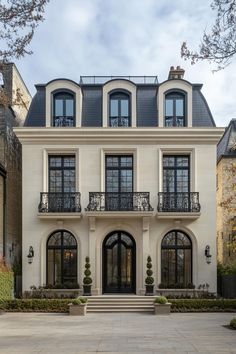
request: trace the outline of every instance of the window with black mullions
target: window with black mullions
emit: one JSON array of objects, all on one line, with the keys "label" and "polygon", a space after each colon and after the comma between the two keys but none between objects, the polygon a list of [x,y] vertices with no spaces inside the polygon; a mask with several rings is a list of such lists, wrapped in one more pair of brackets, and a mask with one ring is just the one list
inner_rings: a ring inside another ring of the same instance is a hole
[{"label": "window with black mullions", "polygon": [[75,171],[75,156],[71,155],[64,155],[58,156],[54,155],[50,155],[49,158],[49,205],[52,211],[52,208],[60,210],[67,210],[67,209],[72,211],[75,206],[75,187],[76,182]]},{"label": "window with black mullions", "polygon": [[115,156],[107,155],[106,158],[106,206],[107,210],[132,210],[133,196],[132,198],[133,186],[133,155],[120,156],[120,155]]},{"label": "window with black mullions", "polygon": [[181,231],[177,230],[173,230],[166,234],[162,241],[161,248],[161,282],[164,286],[173,288],[177,285],[179,286],[188,287],[189,284],[192,283],[192,243],[188,235]]},{"label": "window with black mullions", "polygon": [[72,234],[64,230],[60,230],[55,232],[48,238],[47,245],[47,284],[55,285],[56,284],[73,283],[77,283],[77,242],[75,238]]},{"label": "window with black mullions", "polygon": [[163,190],[165,198],[164,201],[166,209],[170,211],[187,211],[190,207],[190,161],[190,157],[187,155],[177,156],[179,155],[163,155]]},{"label": "window with black mullions", "polygon": [[66,92],[58,92],[60,93],[55,93],[53,97],[53,126],[59,127],[62,126],[66,127],[75,126],[75,104],[74,95],[70,93]]},{"label": "window with black mullions", "polygon": [[130,97],[128,94],[121,92],[116,92],[112,94],[110,94],[110,115],[109,124],[111,127],[115,127],[122,126],[127,127],[131,126],[130,111]]},{"label": "window with black mullions", "polygon": [[186,112],[185,103],[185,96],[182,94],[177,92],[173,92],[165,95],[165,126],[170,127],[177,126],[182,127],[186,126],[186,117],[185,110]]}]

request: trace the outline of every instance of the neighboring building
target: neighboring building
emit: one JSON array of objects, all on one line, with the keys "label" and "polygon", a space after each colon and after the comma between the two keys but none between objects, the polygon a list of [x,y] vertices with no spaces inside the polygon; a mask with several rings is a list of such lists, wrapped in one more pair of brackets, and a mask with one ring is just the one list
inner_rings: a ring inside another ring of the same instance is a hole
[{"label": "neighboring building", "polygon": [[22,221],[22,204],[21,191],[22,187],[21,172],[21,146],[13,131],[13,127],[23,125],[31,102],[31,96],[20,75],[15,65],[11,63],[3,66],[0,91],[1,99],[4,104],[0,104],[0,257],[4,256],[7,262],[11,264],[15,261],[19,262],[21,251]]},{"label": "neighboring building", "polygon": [[218,144],[217,151],[217,234],[218,256],[218,261],[224,264],[236,260],[236,253],[232,251],[231,245],[234,240],[236,243],[236,119],[232,119],[227,127],[223,136]]},{"label": "neighboring building", "polygon": [[[82,284],[85,257],[90,256],[94,294],[109,293],[144,293],[145,285],[147,255],[151,254],[156,288],[160,282],[167,287],[196,285],[209,283],[210,291],[216,291],[216,145],[224,131],[216,127],[206,101],[201,92],[202,84],[192,84],[183,79],[184,70],[171,67],[168,80],[158,84],[157,77],[81,77],[79,83],[65,79],[57,79],[44,84],[36,85],[37,92],[33,99],[24,127],[14,129],[23,147],[23,289],[27,290],[33,285],[75,282]],[[27,258],[30,250],[34,257],[31,265]]]}]

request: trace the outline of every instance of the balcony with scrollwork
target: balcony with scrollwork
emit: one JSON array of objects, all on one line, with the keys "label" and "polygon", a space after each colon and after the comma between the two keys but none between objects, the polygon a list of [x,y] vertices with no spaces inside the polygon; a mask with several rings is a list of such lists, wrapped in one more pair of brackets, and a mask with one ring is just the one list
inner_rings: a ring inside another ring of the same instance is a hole
[{"label": "balcony with scrollwork", "polygon": [[54,127],[73,127],[75,125],[74,122],[75,120],[73,116],[56,116],[55,118],[54,116],[53,123]]},{"label": "balcony with scrollwork", "polygon": [[159,192],[158,195],[157,218],[169,218],[179,216],[182,218],[197,218],[200,216],[201,206],[199,200],[199,192]]},{"label": "balcony with scrollwork", "polygon": [[62,193],[40,192],[40,202],[38,208],[38,216],[41,218],[57,218],[58,216],[66,218],[80,218],[81,216],[80,192]]},{"label": "balcony with scrollwork", "polygon": [[92,214],[95,216],[120,216],[124,217],[137,216],[153,215],[153,209],[150,203],[150,199],[149,192],[123,192],[119,193],[113,192],[89,192],[89,204],[85,210],[88,214]]}]

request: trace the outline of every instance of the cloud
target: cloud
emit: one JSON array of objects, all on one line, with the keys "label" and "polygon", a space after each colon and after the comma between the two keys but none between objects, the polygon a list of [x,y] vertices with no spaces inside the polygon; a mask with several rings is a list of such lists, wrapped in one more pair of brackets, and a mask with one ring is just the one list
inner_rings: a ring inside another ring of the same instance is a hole
[{"label": "cloud", "polygon": [[180,65],[185,68],[187,80],[204,84],[203,91],[217,124],[226,125],[231,117],[235,115],[235,70],[236,62],[223,71],[213,75],[209,63],[200,63],[194,66],[180,58],[180,47],[182,42],[186,40],[192,48],[197,49],[204,29],[211,24],[213,18],[209,3],[204,1],[191,0],[191,6],[188,0],[179,0],[178,3],[170,0],[86,0],[59,0],[55,1],[51,0],[46,10],[46,20],[37,30],[32,45],[34,54],[21,60],[17,65],[30,90],[34,92],[33,83],[46,82],[57,77],[66,77],[79,81],[80,75],[158,75],[160,81],[166,80],[170,65]]}]

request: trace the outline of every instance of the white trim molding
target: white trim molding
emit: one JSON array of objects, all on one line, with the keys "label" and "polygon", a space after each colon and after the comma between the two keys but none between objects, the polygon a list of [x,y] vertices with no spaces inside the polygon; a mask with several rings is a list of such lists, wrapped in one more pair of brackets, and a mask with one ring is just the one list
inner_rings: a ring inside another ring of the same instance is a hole
[{"label": "white trim molding", "polygon": [[127,80],[118,79],[114,79],[106,83],[103,87],[103,115],[102,113],[103,121],[103,127],[108,127],[109,125],[109,94],[114,90],[124,90],[129,92],[130,93],[131,113],[131,125],[132,127],[136,127],[136,95],[137,89],[135,84]]},{"label": "white trim molding", "polygon": [[169,91],[176,91],[180,90],[185,92],[186,93],[186,97],[187,121],[187,125],[188,127],[192,127],[192,85],[188,82],[184,80],[174,79],[173,80],[169,80],[164,82],[159,86],[158,97],[158,103],[157,101],[159,114],[159,127],[163,127],[164,126],[165,106],[165,94]]},{"label": "white trim molding", "polygon": [[74,82],[70,80],[64,79],[57,79],[59,80],[54,80],[50,82],[46,85],[46,127],[51,127],[52,118],[53,110],[53,92],[57,90],[59,90],[63,91],[63,89],[69,90],[73,92],[75,95],[75,109],[76,127],[80,127],[81,125],[82,109],[82,92],[80,86]]}]

